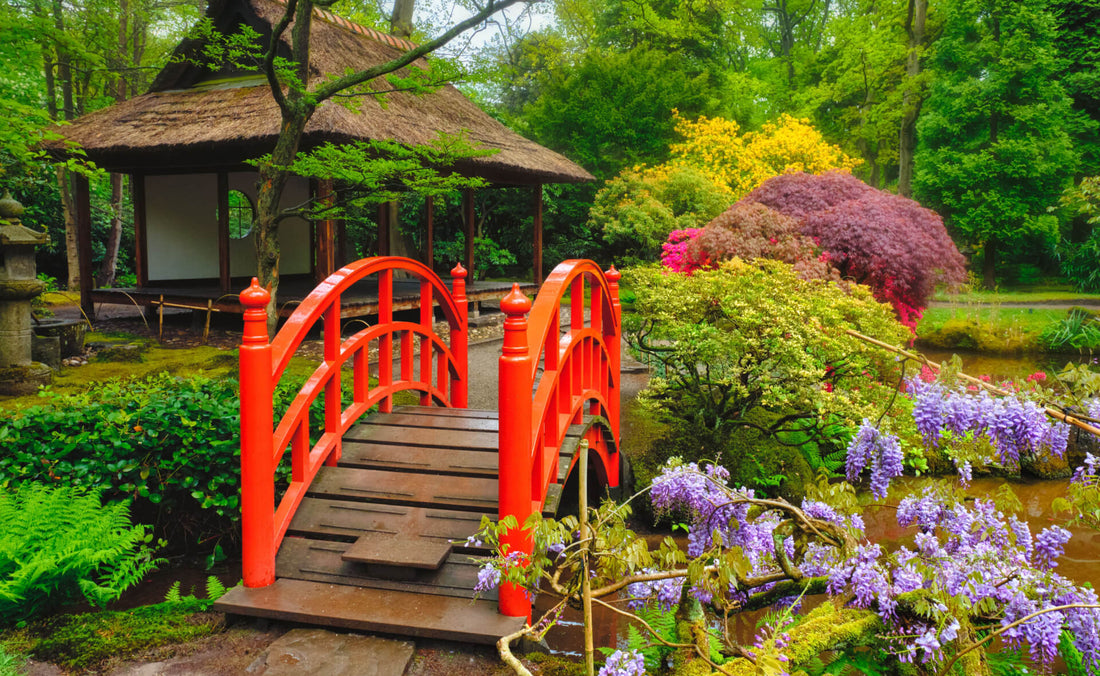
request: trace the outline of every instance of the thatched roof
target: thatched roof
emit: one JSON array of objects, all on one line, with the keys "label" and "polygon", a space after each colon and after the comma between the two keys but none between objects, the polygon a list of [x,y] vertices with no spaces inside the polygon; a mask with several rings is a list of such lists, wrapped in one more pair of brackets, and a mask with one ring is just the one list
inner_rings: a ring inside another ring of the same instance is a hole
[{"label": "thatched roof", "polygon": [[[214,79],[186,57],[196,52],[197,42],[185,41],[177,49],[178,62],[163,69],[148,93],[85,116],[58,130],[70,141],[75,142],[100,166],[117,171],[195,170],[239,166],[241,161],[271,151],[280,125],[280,112],[261,76]],[[385,107],[371,97],[364,100],[357,113],[334,101],[323,102],[310,120],[303,141],[304,146],[358,139],[393,139],[406,144],[423,144],[435,139],[437,131],[456,133],[465,130],[470,140],[486,148],[500,149],[495,155],[466,161],[459,169],[497,182],[522,184],[590,181],[593,176],[561,155],[520,136],[492,118],[451,85],[421,96],[400,92],[388,94]],[[312,24],[310,65],[312,78],[389,61],[410,47],[411,43],[358,25],[319,9]],[[213,0],[207,14],[221,31],[232,31],[241,21],[269,38],[271,25],[280,18],[286,6],[274,0]],[[57,152],[63,147],[56,141],[50,149]]]}]

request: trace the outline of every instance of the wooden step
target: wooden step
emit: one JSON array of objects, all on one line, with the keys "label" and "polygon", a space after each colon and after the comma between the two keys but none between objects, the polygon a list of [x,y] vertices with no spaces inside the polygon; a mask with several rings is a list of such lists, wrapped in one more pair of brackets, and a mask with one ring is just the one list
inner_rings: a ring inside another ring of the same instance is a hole
[{"label": "wooden step", "polygon": [[485,450],[471,450],[449,446],[429,447],[407,447],[391,444],[380,444],[360,439],[344,438],[340,466],[412,472],[496,478],[498,469],[497,453]]},{"label": "wooden step", "polygon": [[351,542],[366,534],[413,534],[417,537],[441,543],[462,542],[478,531],[483,516],[496,517],[496,511],[477,512],[421,508],[399,505],[356,502],[307,497],[302,501],[288,528],[288,535],[318,539]]},{"label": "wooden step", "polygon": [[[443,596],[471,599],[479,570],[485,557],[474,557],[467,553],[452,553],[437,570],[405,568],[405,575],[379,576],[367,566],[343,560],[343,555],[349,547],[349,543],[312,540],[301,538],[286,538],[276,558],[276,573],[277,577]],[[494,589],[486,598],[497,598]]]},{"label": "wooden step", "polygon": [[424,539],[412,534],[390,534],[370,533],[362,536],[349,546],[341,556],[343,561],[375,566],[402,567],[430,570],[438,569],[451,552],[452,544]]},{"label": "wooden step", "polygon": [[459,416],[442,414],[412,413],[394,413],[386,414],[377,412],[360,420],[359,424],[422,428],[496,432],[498,428],[498,421],[496,417],[491,418]]},{"label": "wooden step", "polygon": [[443,447],[460,447],[472,450],[496,451],[498,447],[498,432],[455,430],[451,429],[441,430],[426,428],[414,428],[380,425],[357,424],[348,430],[344,439],[359,440],[382,444],[394,444],[404,446]]},{"label": "wooden step", "polygon": [[492,645],[502,636],[516,631],[524,624],[524,618],[511,618],[498,614],[496,602],[485,600],[474,600],[288,579],[280,579],[271,585],[261,588],[234,587],[214,604],[215,611],[348,629]]},{"label": "wooden step", "polygon": [[497,479],[468,477],[440,477],[428,474],[416,474],[341,467],[322,467],[309,487],[308,495],[312,497],[437,508],[442,507],[469,511],[496,512],[498,503]]},{"label": "wooden step", "polygon": [[439,415],[444,415],[465,418],[481,418],[498,419],[498,412],[494,410],[468,409],[440,407],[415,406],[408,405],[406,406],[395,406],[393,410],[394,414]]}]

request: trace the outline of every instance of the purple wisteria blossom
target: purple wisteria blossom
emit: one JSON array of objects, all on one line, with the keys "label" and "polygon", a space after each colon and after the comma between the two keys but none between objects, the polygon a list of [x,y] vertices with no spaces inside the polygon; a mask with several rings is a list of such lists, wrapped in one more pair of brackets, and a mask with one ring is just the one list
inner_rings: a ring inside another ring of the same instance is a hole
[{"label": "purple wisteria blossom", "polygon": [[[957,638],[958,624],[947,613],[946,605],[933,611],[934,624],[918,622],[896,613],[899,595],[922,589],[933,596],[964,598],[971,608],[985,603],[1001,609],[1003,628],[1042,610],[1070,604],[1096,604],[1096,593],[1052,572],[1071,533],[1055,525],[1033,536],[1027,523],[999,512],[991,501],[977,500],[971,505],[953,504],[929,488],[921,494],[903,499],[897,509],[898,525],[918,527],[913,550],[903,547],[889,555],[876,545],[862,545],[832,568],[827,589],[832,594],[851,593],[854,606],[876,609],[895,639],[899,659],[940,660],[944,649]],[[1041,613],[1006,631],[1003,638],[1011,647],[1027,646],[1033,659],[1047,665],[1056,654],[1061,629],[1069,627],[1089,673],[1100,673],[1100,611],[1089,608],[1072,608]]]},{"label": "purple wisteria blossom", "polygon": [[646,673],[644,657],[641,653],[635,650],[628,651],[616,650],[607,659],[597,676],[642,676]]},{"label": "purple wisteria blossom", "polygon": [[890,480],[902,475],[904,455],[898,438],[891,434],[881,432],[870,419],[864,419],[859,429],[849,444],[846,463],[846,474],[848,481],[854,483],[865,468],[870,468],[872,493],[876,499],[884,499],[887,494]]},{"label": "purple wisteria blossom", "polygon": [[988,439],[994,447],[996,461],[1008,467],[1018,467],[1021,455],[1028,454],[1034,455],[1046,451],[1057,457],[1063,457],[1068,443],[1069,426],[1064,423],[1052,420],[1047,416],[1043,407],[1033,401],[1012,396],[996,397],[985,391],[974,393],[949,390],[938,383],[925,383],[917,377],[906,382],[906,390],[913,399],[913,414],[915,425],[927,444],[937,447],[946,431],[958,436],[970,434]]}]

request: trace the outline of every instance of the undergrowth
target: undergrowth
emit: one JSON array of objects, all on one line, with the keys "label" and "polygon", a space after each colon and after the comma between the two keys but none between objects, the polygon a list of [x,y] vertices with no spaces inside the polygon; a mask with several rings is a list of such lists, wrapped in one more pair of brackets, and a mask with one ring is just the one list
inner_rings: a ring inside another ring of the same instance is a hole
[{"label": "undergrowth", "polygon": [[[221,615],[206,612],[214,601],[225,592],[225,588],[215,576],[207,579],[205,598],[181,593],[178,581],[169,591],[164,602],[122,611],[109,611],[71,615],[59,615],[29,623],[0,637],[0,650],[10,655],[28,655],[38,660],[47,661],[69,670],[84,672],[92,670],[113,658],[127,659],[157,648],[187,642],[224,631],[224,622]],[[0,676],[5,674],[0,660]]]},{"label": "undergrowth", "polygon": [[124,502],[102,505],[99,491],[27,483],[12,491],[0,491],[0,625],[18,622],[46,613],[65,604],[83,600],[101,608],[138,582],[161,561],[153,559],[148,543],[150,538],[145,527],[131,525],[128,504]]}]

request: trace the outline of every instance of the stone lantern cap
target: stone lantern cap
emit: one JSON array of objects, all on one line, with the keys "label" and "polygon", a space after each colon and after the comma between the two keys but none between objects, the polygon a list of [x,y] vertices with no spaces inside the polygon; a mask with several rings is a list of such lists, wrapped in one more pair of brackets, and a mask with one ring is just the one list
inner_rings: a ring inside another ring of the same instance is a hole
[{"label": "stone lantern cap", "polygon": [[6,192],[0,200],[0,246],[35,246],[49,243],[49,237],[47,233],[33,230],[22,225],[19,219],[25,208],[7,192]]},{"label": "stone lantern cap", "polygon": [[49,237],[47,233],[33,230],[24,226],[18,221],[0,220],[0,246],[32,246],[43,245],[49,243]]}]

